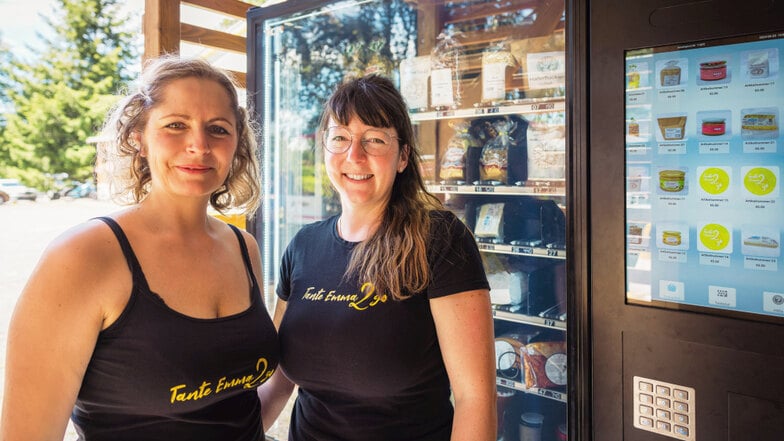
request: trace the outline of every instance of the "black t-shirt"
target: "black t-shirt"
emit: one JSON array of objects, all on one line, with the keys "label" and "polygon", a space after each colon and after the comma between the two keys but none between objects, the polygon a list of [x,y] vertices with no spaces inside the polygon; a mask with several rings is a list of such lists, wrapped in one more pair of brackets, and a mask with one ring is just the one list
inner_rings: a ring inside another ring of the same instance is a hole
[{"label": "black t-shirt", "polygon": [[429,304],[429,299],[471,290],[489,288],[475,240],[469,230],[451,212],[437,211],[432,214],[431,240],[428,247],[428,257],[432,280],[427,290],[403,301],[392,300],[392,296],[376,293],[370,281],[342,280],[354,244],[341,239],[336,232],[337,216],[305,227],[292,239],[283,257],[277,294],[289,304],[279,331],[281,346],[281,367],[290,379],[299,385],[298,398],[291,418],[290,441],[394,441],[444,441],[450,438],[453,413],[448,378],[444,365]]}]

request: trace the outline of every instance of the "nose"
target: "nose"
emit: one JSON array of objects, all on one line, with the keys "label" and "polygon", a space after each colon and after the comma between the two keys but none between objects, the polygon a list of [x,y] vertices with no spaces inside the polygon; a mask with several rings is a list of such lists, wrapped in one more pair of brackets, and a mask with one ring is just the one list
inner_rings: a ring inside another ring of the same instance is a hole
[{"label": "nose", "polygon": [[361,137],[352,135],[352,140],[348,150],[346,153],[348,161],[357,162],[365,160],[367,155],[361,143]]},{"label": "nose", "polygon": [[191,136],[189,140],[187,150],[192,153],[199,154],[210,154],[209,137],[206,131],[198,129],[200,130],[194,130],[191,132]]}]

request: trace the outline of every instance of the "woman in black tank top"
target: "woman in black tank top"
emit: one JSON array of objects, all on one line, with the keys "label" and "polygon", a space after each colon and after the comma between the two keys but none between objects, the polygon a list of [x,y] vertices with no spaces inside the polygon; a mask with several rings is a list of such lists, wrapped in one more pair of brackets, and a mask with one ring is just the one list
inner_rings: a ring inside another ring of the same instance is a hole
[{"label": "woman in black tank top", "polygon": [[208,209],[220,212],[235,208],[247,216],[254,214],[260,199],[255,137],[247,113],[239,104],[235,85],[227,74],[202,60],[164,56],[145,67],[139,89],[126,96],[112,112],[105,127],[112,145],[105,153],[113,163],[114,190],[129,203],[129,207],[75,227],[64,233],[47,248],[21,295],[9,329],[4,401],[0,423],[0,439],[41,440],[62,439],[69,417],[83,440],[263,440],[261,406],[256,389],[276,372],[279,355],[277,333],[261,298],[261,265],[258,246],[253,236],[208,214]]}]

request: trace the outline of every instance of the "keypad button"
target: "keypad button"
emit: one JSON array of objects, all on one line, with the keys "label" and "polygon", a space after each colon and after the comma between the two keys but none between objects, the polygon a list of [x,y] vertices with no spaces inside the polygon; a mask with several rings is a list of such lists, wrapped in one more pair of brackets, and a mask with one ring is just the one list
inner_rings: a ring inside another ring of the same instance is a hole
[{"label": "keypad button", "polygon": [[689,398],[689,393],[690,392],[679,389],[675,389],[674,392],[674,396],[676,399],[683,400],[688,400]]},{"label": "keypad button", "polygon": [[639,385],[639,390],[643,391],[644,392],[653,392],[653,386],[651,383],[645,382],[640,382]]},{"label": "keypad button", "polygon": [[652,404],[653,402],[653,396],[641,393],[640,395],[639,393],[639,401],[642,403],[648,404]]},{"label": "keypad button", "polygon": [[657,386],[656,389],[656,393],[659,395],[665,396],[669,396],[670,394],[670,388],[669,388],[665,386]]},{"label": "keypad button", "polygon": [[682,436],[688,437],[690,432],[688,428],[683,426],[675,425],[674,428],[674,432]]},{"label": "keypad button", "polygon": [[669,411],[664,410],[660,409],[657,409],[656,414],[657,418],[669,420],[671,415]]},{"label": "keypad button", "polygon": [[640,405],[639,408],[639,412],[641,415],[645,415],[652,416],[653,414],[653,408],[649,406]]},{"label": "keypad button", "polygon": [[674,421],[680,423],[685,424],[689,424],[689,419],[688,415],[681,414],[679,413],[675,413],[674,416]]},{"label": "keypad button", "polygon": [[670,432],[671,428],[670,424],[664,421],[657,421],[656,424],[656,428],[662,431]]},{"label": "keypad button", "polygon": [[676,401],[674,404],[674,408],[676,411],[683,412],[689,412],[689,407],[687,403],[680,402]]},{"label": "keypad button", "polygon": [[657,397],[656,400],[656,405],[660,407],[670,408],[670,400],[665,398]]},{"label": "keypad button", "polygon": [[639,420],[640,425],[648,427],[653,427],[653,419],[645,417],[640,417]]}]

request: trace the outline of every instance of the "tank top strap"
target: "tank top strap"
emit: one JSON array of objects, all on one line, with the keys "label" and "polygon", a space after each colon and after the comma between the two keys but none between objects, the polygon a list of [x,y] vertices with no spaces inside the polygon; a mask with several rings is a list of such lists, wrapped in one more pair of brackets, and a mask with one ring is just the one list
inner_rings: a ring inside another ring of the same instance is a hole
[{"label": "tank top strap", "polygon": [[150,291],[148,285],[140,264],[134,252],[126,235],[118,223],[113,218],[102,216],[94,218],[104,222],[111,228],[119,243],[127,263],[132,274],[133,282],[146,291]]},{"label": "tank top strap", "polygon": [[250,278],[252,284],[251,295],[253,295],[258,284],[254,274],[253,268],[250,259],[249,254],[246,243],[239,229],[235,226],[231,224],[228,224],[229,226],[237,237],[241,250],[242,257],[246,267],[246,270]]}]

